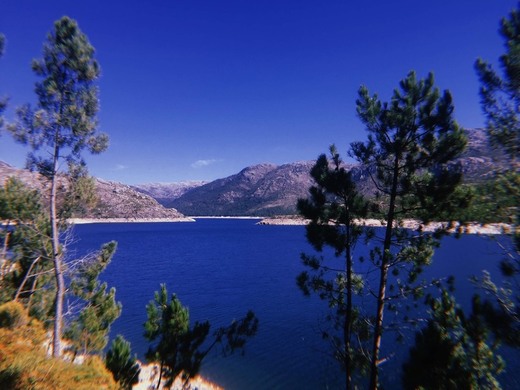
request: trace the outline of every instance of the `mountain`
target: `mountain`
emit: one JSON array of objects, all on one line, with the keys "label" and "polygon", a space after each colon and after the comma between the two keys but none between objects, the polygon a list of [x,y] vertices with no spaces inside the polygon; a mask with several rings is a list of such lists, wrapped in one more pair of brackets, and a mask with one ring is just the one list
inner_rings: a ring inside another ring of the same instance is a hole
[{"label": "mountain", "polygon": [[168,205],[174,199],[178,198],[188,191],[208,183],[204,181],[181,181],[183,182],[163,183],[149,183],[133,185],[130,187],[137,191],[150,196],[164,206]]},{"label": "mountain", "polygon": [[[309,172],[315,161],[305,161],[278,166],[273,164],[262,164],[249,167],[234,175],[205,184],[187,191],[178,198],[172,198],[170,202],[162,200],[167,207],[173,207],[187,215],[198,216],[202,215],[217,216],[221,215],[232,216],[240,215],[265,216],[296,213],[296,205],[297,199],[307,197],[309,188],[313,183]],[[500,153],[491,147],[485,129],[466,129],[468,140],[467,148],[464,155],[450,164],[461,167],[466,183],[479,183],[489,179],[496,168],[502,166]],[[347,169],[352,170],[354,179],[360,191],[368,196],[373,195],[376,190],[367,168],[357,164],[346,164]]]},{"label": "mountain", "polygon": [[182,218],[185,216],[173,208],[167,208],[162,205],[156,200],[150,196],[137,191],[130,186],[115,182],[96,179],[96,190],[98,197],[98,203],[90,213],[81,217],[88,218],[125,218],[148,219],[173,219]]},{"label": "mountain", "polygon": [[272,164],[261,164],[245,168],[239,173],[223,179],[219,179],[188,191],[180,197],[171,201],[168,205],[182,211],[187,215],[210,215],[214,216],[223,215],[247,215],[258,216],[284,214],[290,211],[294,212],[297,199],[306,195],[311,182],[309,172],[313,164],[312,160],[287,164],[280,166]]},{"label": "mountain", "polygon": [[[313,183],[309,173],[315,161],[303,161],[279,166],[266,163],[245,168],[237,174],[208,183],[201,182],[161,183],[144,184],[132,186],[96,179],[96,184],[99,200],[97,207],[80,217],[89,218],[180,218],[183,214],[193,216],[207,215],[212,216],[265,216],[295,214],[297,199],[307,197],[309,188]],[[468,146],[462,157],[450,164],[461,166],[466,183],[480,183],[489,179],[497,168],[507,168],[502,155],[491,147],[484,129],[470,129],[466,130],[468,137]],[[33,187],[40,188],[44,185],[40,175],[12,167],[0,161],[0,185],[7,176],[14,175]],[[347,168],[351,170],[359,190],[367,196],[373,195],[376,191],[368,169],[360,165],[346,164]]]},{"label": "mountain", "polygon": [[[152,219],[175,219],[185,217],[175,209],[164,207],[151,197],[142,193],[138,192],[129,186],[120,183],[107,181],[100,179],[95,179],[95,184],[98,200],[96,206],[92,209],[82,213],[73,216],[77,218],[96,218],[105,219],[109,218]],[[15,176],[28,186],[35,189],[42,190],[47,186],[48,182],[40,174],[24,169],[15,168],[4,162],[0,161],[0,185],[2,185],[8,177]],[[68,183],[65,176],[62,176],[59,181],[61,186],[67,187]]]}]

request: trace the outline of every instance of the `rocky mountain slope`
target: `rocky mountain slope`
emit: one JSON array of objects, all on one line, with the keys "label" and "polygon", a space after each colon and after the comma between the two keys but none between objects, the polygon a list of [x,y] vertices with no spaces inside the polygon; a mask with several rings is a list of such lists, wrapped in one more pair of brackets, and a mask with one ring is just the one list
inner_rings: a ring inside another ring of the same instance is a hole
[{"label": "rocky mountain slope", "polygon": [[313,164],[311,161],[287,164],[280,166],[270,164],[262,164],[249,167],[236,174],[223,179],[219,179],[189,191],[180,197],[172,201],[168,206],[184,210],[185,215],[211,215],[215,216],[222,215],[273,215],[287,212],[296,202],[299,197],[305,197],[311,182],[309,171]]},{"label": "rocky mountain slope", "polygon": [[166,206],[174,199],[178,198],[188,191],[208,183],[204,181],[181,181],[183,182],[163,183],[149,183],[133,185],[130,187],[137,191],[150,196],[155,199],[161,204]]},{"label": "rocky mountain slope", "polygon": [[[95,186],[98,199],[96,205],[90,210],[73,216],[77,218],[84,218],[107,219],[111,218],[150,219],[174,219],[181,218],[184,216],[176,210],[171,208],[166,208],[159,204],[156,200],[149,196],[136,191],[129,186],[119,183],[95,179]],[[42,176],[37,173],[26,170],[13,167],[6,163],[0,161],[0,185],[2,185],[8,177],[14,176],[24,182],[28,186],[42,191],[43,196],[45,197],[46,180]],[[66,187],[67,183],[66,179],[62,177],[61,184]]]},{"label": "rocky mountain slope", "polygon": [[[313,184],[309,172],[315,161],[303,161],[279,166],[272,164],[261,164],[249,167],[234,175],[208,183],[198,182],[188,182],[165,184],[147,184],[132,186],[96,179],[96,185],[99,201],[96,207],[80,217],[87,218],[167,218],[180,218],[183,214],[191,216],[207,215],[212,216],[267,216],[296,213],[296,203],[298,198],[307,197],[309,187]],[[487,180],[491,176],[494,169],[505,166],[498,152],[491,148],[484,129],[467,130],[469,140],[468,147],[464,155],[454,163],[460,165],[464,173],[466,182],[477,183]],[[10,175],[16,176],[33,187],[40,188],[44,185],[39,175],[28,171],[15,168],[0,162],[0,184]],[[374,194],[375,190],[367,168],[359,165],[349,165],[348,168],[352,170],[359,189],[368,196]],[[165,208],[159,202],[170,208]]]},{"label": "rocky mountain slope", "polygon": [[[184,214],[193,216],[202,215],[247,215],[268,216],[280,214],[294,214],[296,210],[296,203],[298,198],[307,197],[309,187],[313,184],[309,173],[314,161],[305,161],[278,166],[271,164],[262,164],[249,167],[234,175],[191,189],[179,197],[167,202],[163,200],[165,205],[176,208]],[[484,181],[489,178],[499,162],[500,156],[489,144],[486,133],[483,129],[467,129],[468,139],[468,147],[463,156],[453,163],[461,166],[465,181],[469,183],[476,183]],[[348,165],[349,169],[353,170],[355,180],[361,192],[369,196],[376,192],[367,168],[359,165]]]}]

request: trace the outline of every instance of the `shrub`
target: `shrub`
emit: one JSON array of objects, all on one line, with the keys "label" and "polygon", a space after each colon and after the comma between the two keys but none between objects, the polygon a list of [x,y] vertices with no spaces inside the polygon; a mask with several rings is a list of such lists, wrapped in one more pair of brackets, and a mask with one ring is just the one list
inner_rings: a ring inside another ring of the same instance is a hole
[{"label": "shrub", "polygon": [[53,358],[47,356],[43,347],[43,341],[45,337],[43,326],[40,322],[33,320],[27,324],[16,328],[0,328],[0,389],[24,390],[28,389],[49,390],[60,389],[88,390],[92,389],[115,390],[117,387],[110,373],[106,370],[102,361],[98,356],[88,357],[83,364],[79,365]]},{"label": "shrub", "polygon": [[14,301],[11,301],[4,304],[0,305],[0,328],[15,329],[24,326],[29,322],[29,318],[25,309],[22,304]]}]

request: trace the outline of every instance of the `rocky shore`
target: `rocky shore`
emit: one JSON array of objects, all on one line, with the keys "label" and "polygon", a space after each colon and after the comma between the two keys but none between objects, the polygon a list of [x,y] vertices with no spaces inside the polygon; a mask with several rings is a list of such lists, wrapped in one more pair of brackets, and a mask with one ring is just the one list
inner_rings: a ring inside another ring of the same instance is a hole
[{"label": "rocky shore", "polygon": [[[465,234],[475,234],[488,235],[507,234],[511,233],[512,226],[504,223],[492,223],[486,224],[474,223],[460,224],[456,223],[450,227],[447,222],[432,222],[428,224],[422,225],[419,221],[411,219],[403,220],[402,227],[413,230],[419,230],[421,227],[423,231],[428,231],[430,232],[442,227],[447,228],[451,232],[459,232]],[[271,218],[265,218],[258,222],[259,225],[305,225],[309,223],[309,221],[302,218],[292,217],[273,217]],[[386,221],[374,219],[364,219],[355,221],[360,225],[370,227],[383,227],[386,225]]]},{"label": "rocky shore", "polygon": [[[159,367],[157,364],[141,364],[141,371],[139,377],[139,383],[133,386],[133,390],[149,390],[154,389],[158,379]],[[189,382],[190,389],[205,390],[223,390],[223,388],[206,380],[200,376],[197,376]],[[181,390],[185,388],[181,379],[177,378],[170,389],[171,390]]]},{"label": "rocky shore", "polygon": [[82,224],[105,223],[142,223],[173,222],[195,222],[195,219],[188,217],[179,217],[177,218],[71,218],[66,221],[70,224]]}]

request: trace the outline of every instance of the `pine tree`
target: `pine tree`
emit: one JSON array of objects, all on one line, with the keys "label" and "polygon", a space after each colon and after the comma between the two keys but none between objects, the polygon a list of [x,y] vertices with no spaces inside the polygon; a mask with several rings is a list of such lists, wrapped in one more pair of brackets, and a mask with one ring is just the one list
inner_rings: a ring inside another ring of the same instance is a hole
[{"label": "pine tree", "polygon": [[520,156],[520,5],[512,11],[508,17],[501,20],[500,33],[505,41],[506,53],[499,57],[504,76],[500,77],[491,65],[480,59],[474,64],[481,83],[480,91],[481,105],[487,120],[486,124],[492,141],[507,152],[513,160],[517,161]]},{"label": "pine tree", "polygon": [[139,382],[140,367],[136,357],[131,355],[131,347],[129,342],[125,340],[123,336],[119,335],[113,341],[110,348],[107,352],[105,359],[105,364],[107,368],[112,374],[116,383],[117,381],[123,390],[131,390],[133,386]]},{"label": "pine tree", "polygon": [[23,302],[31,314],[44,322],[47,318],[50,300],[49,295],[54,291],[49,282],[48,271],[52,269],[50,237],[50,225],[41,203],[41,196],[39,192],[28,188],[18,179],[11,176],[0,190],[0,220],[4,221],[0,233],[2,238],[3,246],[0,257],[0,302],[11,300]]},{"label": "pine tree", "polygon": [[431,307],[431,317],[424,328],[416,334],[415,345],[411,348],[409,359],[403,364],[403,388],[408,389],[501,389],[497,377],[504,369],[504,363],[501,357],[497,354],[498,344],[489,341],[489,330],[484,317],[484,308],[478,296],[473,297],[472,311],[469,317],[465,315],[462,309],[457,305],[453,296],[448,291],[443,290],[440,298],[430,301]]},{"label": "pine tree", "polygon": [[60,243],[60,224],[58,220],[57,198],[58,174],[68,165],[85,166],[81,153],[85,150],[95,154],[105,150],[108,144],[108,136],[96,132],[96,114],[98,110],[98,90],[94,83],[100,72],[98,64],[94,58],[94,49],[75,21],[65,16],[54,23],[54,29],[48,36],[43,48],[43,59],[34,60],[32,66],[34,73],[43,80],[36,83],[36,93],[38,97],[37,109],[33,110],[29,104],[17,109],[18,121],[7,128],[16,140],[25,144],[29,144],[32,150],[28,157],[28,166],[35,168],[50,181],[49,212],[52,236],[52,256],[54,264],[56,285],[55,314],[53,341],[53,356],[60,356],[63,314],[63,300],[65,292],[63,253]]},{"label": "pine tree", "polygon": [[335,254],[335,259],[330,259],[302,254],[302,261],[311,270],[302,272],[296,279],[300,288],[307,296],[313,291],[335,311],[329,316],[334,328],[339,331],[340,335],[323,332],[324,336],[331,341],[334,351],[334,355],[340,363],[345,372],[345,389],[353,388],[354,377],[366,367],[364,345],[367,341],[369,331],[358,307],[353,304],[353,296],[360,293],[363,288],[363,280],[354,271],[354,263],[353,248],[363,233],[363,228],[356,223],[356,219],[365,217],[368,209],[368,203],[356,190],[351,171],[347,172],[335,147],[331,146],[331,161],[324,155],[320,155],[311,171],[311,176],[315,183],[310,189],[310,199],[299,199],[297,206],[299,213],[310,221],[306,228],[307,239],[319,253],[327,246],[331,247]]},{"label": "pine tree", "polygon": [[520,280],[520,207],[520,132],[520,3],[509,15],[501,20],[500,33],[505,43],[506,52],[499,58],[503,74],[502,78],[493,67],[480,58],[475,65],[481,84],[480,92],[482,109],[486,117],[486,127],[495,148],[504,150],[509,168],[497,171],[492,187],[493,201],[496,208],[495,214],[505,215],[511,225],[510,241],[500,242],[502,257],[500,268],[506,280],[503,286],[497,286],[492,280],[489,274],[485,272],[481,281],[481,285],[487,293],[494,297],[496,304],[495,310],[491,305],[488,311],[488,320],[497,335],[505,342],[516,347],[520,347],[520,337],[510,337],[520,333],[520,296],[516,293]]},{"label": "pine tree", "polygon": [[100,352],[106,347],[111,324],[121,315],[121,304],[115,301],[115,289],[111,288],[107,293],[107,283],[99,283],[99,275],[105,270],[114,254],[117,246],[114,241],[103,245],[100,251],[94,256],[80,263],[72,279],[70,287],[74,296],[78,297],[81,301],[80,305],[81,309],[79,315],[69,326],[64,335],[71,343],[71,348],[74,352],[74,357],[80,351],[84,354],[89,354],[95,352]]},{"label": "pine tree", "polygon": [[[386,223],[382,246],[371,250],[370,258],[379,270],[379,285],[375,294],[377,301],[374,329],[374,338],[371,358],[370,389],[377,389],[384,313],[387,300],[387,289],[392,288],[397,292],[394,298],[420,293],[420,288],[408,286],[415,282],[423,267],[430,263],[437,242],[434,235],[426,234],[422,231],[412,233],[402,227],[402,218],[412,215],[423,222],[430,222],[433,218],[448,215],[447,211],[459,208],[465,201],[464,197],[455,199],[456,191],[462,175],[452,166],[449,170],[445,165],[461,154],[466,144],[465,136],[454,120],[451,94],[446,90],[442,95],[434,85],[433,75],[429,74],[425,80],[417,80],[415,73],[410,72],[393,94],[390,102],[381,102],[377,95],[371,96],[367,88],[361,86],[357,102],[357,113],[369,134],[367,143],[358,142],[351,144],[351,155],[370,169],[372,179],[377,189],[381,207],[378,214]],[[404,281],[398,278],[395,286],[389,286],[389,270],[396,276],[405,271],[407,277]]]},{"label": "pine tree", "polygon": [[230,352],[244,347],[247,339],[256,333],[258,321],[252,312],[248,312],[246,316],[238,321],[233,321],[230,326],[218,328],[213,334],[213,340],[204,349],[202,346],[210,332],[210,323],[206,321],[201,323],[197,321],[191,328],[188,308],[184,307],[174,293],[169,300],[166,286],[162,283],[161,290],[155,293],[155,299],[146,306],[148,318],[144,325],[146,339],[152,343],[146,355],[147,359],[152,362],[160,362],[160,367],[157,388],[161,386],[162,378],[166,379],[165,387],[171,386],[174,381],[180,374],[185,384],[198,373],[203,360],[217,343],[223,344],[224,350]]}]

